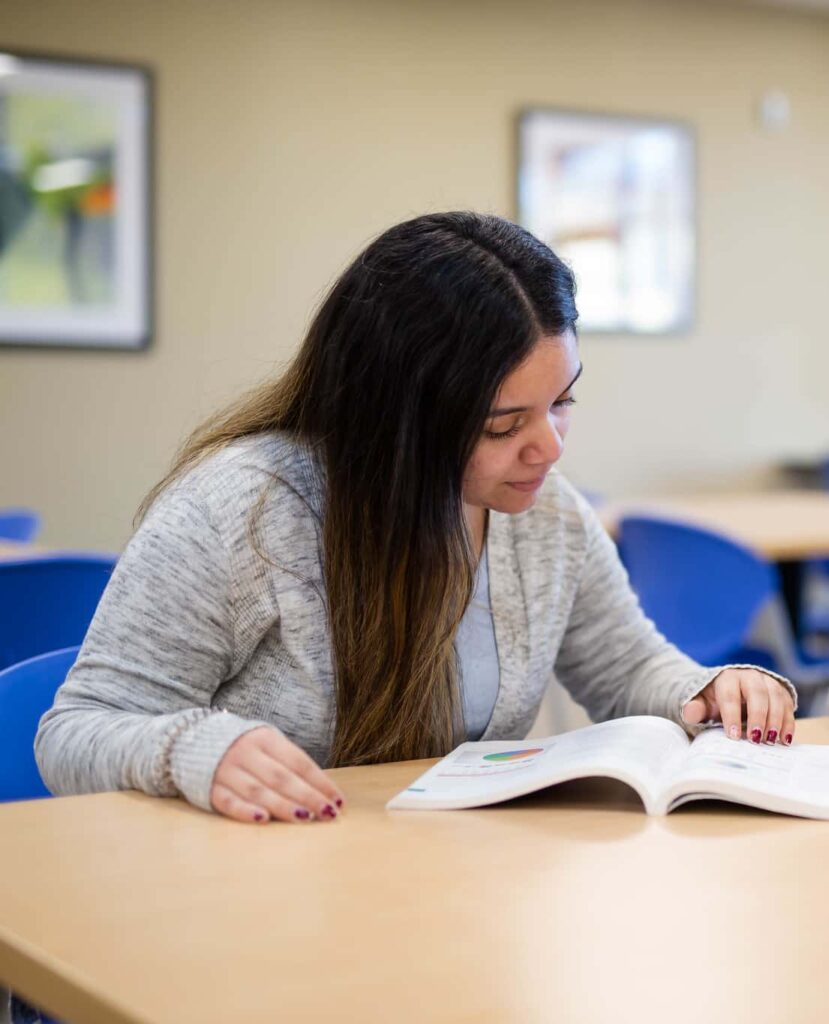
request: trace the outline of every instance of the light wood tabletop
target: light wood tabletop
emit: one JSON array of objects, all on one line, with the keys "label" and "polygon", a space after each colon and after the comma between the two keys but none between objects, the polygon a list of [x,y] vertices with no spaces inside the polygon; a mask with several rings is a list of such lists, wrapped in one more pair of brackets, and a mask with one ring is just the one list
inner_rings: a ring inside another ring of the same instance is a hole
[{"label": "light wood tabletop", "polygon": [[[179,801],[120,792],[0,806],[0,979],[72,1024],[210,1024],[228,1021],[509,1024],[566,1024],[824,1021],[827,1013],[829,889],[829,822],[792,818],[724,804],[691,804],[664,818],[648,818],[630,789],[601,779],[566,784],[500,807],[454,812],[386,812],[383,804],[433,762],[412,762],[336,771],[347,797],[347,811],[333,823],[245,825],[203,813]],[[829,743],[829,718],[800,721],[795,741]]]},{"label": "light wood tabletop", "polygon": [[14,560],[44,553],[45,549],[33,544],[25,543],[19,543],[6,540],[0,540],[0,561]]},{"label": "light wood tabletop", "polygon": [[613,534],[622,515],[640,513],[665,515],[709,527],[727,534],[773,560],[789,560],[817,557],[829,557],[829,492],[798,490],[789,490],[726,495],[650,498],[612,502],[599,508],[598,512],[607,529]]}]

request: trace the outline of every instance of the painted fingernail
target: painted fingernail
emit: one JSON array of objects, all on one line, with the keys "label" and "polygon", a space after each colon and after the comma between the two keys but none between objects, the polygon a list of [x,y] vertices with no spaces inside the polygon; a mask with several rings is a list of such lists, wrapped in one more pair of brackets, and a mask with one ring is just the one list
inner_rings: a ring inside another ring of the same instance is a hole
[{"label": "painted fingernail", "polygon": [[762,735],[762,731],[758,728],[751,729],[751,741],[756,744],[760,743]]},{"label": "painted fingernail", "polygon": [[258,822],[260,822],[264,820],[265,816],[263,813],[259,812],[255,812],[254,816],[254,820]]},{"label": "painted fingernail", "polygon": [[784,741],[787,745],[791,745],[793,741],[793,735],[791,734],[786,734]]},{"label": "painted fingernail", "polygon": [[310,818],[310,812],[303,808],[298,808],[294,810],[294,816],[299,819],[303,819],[304,820]]},{"label": "painted fingernail", "polygon": [[336,802],[337,807],[340,808],[343,806],[343,801],[341,798],[337,798],[335,802]]},{"label": "painted fingernail", "polygon": [[767,743],[774,744],[777,738],[778,734],[777,730],[772,729],[768,731],[767,738]]},{"label": "painted fingernail", "polygon": [[322,814],[327,816],[331,818],[335,818],[337,816],[337,812],[333,806],[329,804],[324,806],[322,810]]},{"label": "painted fingernail", "polygon": [[740,735],[740,731],[739,726],[733,725],[729,727],[728,735],[732,739],[738,739]]}]

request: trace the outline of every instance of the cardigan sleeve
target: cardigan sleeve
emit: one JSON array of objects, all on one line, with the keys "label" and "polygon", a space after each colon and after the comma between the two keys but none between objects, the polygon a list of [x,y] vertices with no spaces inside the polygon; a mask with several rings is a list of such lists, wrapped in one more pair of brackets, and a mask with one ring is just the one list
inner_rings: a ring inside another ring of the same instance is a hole
[{"label": "cardigan sleeve", "polygon": [[[692,737],[706,726],[690,726],[681,719],[680,709],[726,668],[741,668],[754,666],[701,666],[668,642],[644,614],[631,587],[615,546],[590,506],[580,498],[579,505],[586,532],[585,557],[573,605],[555,666],[556,676],[595,721],[633,715],[658,715],[675,721]],[[766,669],[759,669],[782,683],[790,692],[797,708],[797,694],[790,681]]]},{"label": "cardigan sleeve", "polygon": [[182,795],[190,802],[208,811],[214,772],[230,745],[244,733],[265,723],[211,708],[213,695],[231,672],[234,639],[232,581],[228,553],[206,510],[197,502],[174,491],[157,501],[119,560],[99,604],[75,664],[55,697],[53,707],[42,717],[35,741],[35,755],[47,788],[59,795],[134,788],[155,795]]}]

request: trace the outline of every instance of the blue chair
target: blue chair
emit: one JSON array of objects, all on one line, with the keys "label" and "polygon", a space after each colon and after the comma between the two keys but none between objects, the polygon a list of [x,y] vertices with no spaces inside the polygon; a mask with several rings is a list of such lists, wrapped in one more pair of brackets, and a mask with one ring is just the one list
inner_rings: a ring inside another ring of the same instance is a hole
[{"label": "blue chair", "polygon": [[618,539],[620,555],[645,613],[670,641],[701,664],[750,663],[768,667],[790,678],[799,690],[814,693],[829,686],[829,659],[813,657],[797,647],[784,607],[776,567],[736,541],[702,527],[653,516],[629,516],[620,521]]},{"label": "blue chair", "polygon": [[78,645],[82,642],[102,593],[109,579],[116,560],[115,556],[86,554],[61,554],[52,556],[0,562],[0,669],[45,652]]},{"label": "blue chair", "polygon": [[[42,781],[34,756],[33,744],[40,718],[52,705],[55,693],[77,658],[79,647],[72,647],[43,654],[0,671],[0,802],[43,798],[51,795]],[[35,1020],[42,1024],[60,1023],[31,1007],[12,994],[12,1020]]]},{"label": "blue chair", "polygon": [[[809,560],[806,566],[807,594],[801,616],[801,628],[807,643],[817,639],[825,646],[829,631],[829,558]],[[829,491],[829,458],[820,464],[820,479],[824,489]]]},{"label": "blue chair", "polygon": [[61,1022],[46,1015],[23,1001],[13,993],[9,993],[10,997],[10,1010],[9,1019],[12,1024],[61,1024]]},{"label": "blue chair", "polygon": [[804,587],[805,595],[800,617],[800,623],[804,646],[808,649],[826,646],[829,639],[829,560],[812,560],[806,564]]},{"label": "blue chair", "polygon": [[25,543],[33,541],[39,532],[41,525],[40,516],[33,510],[22,508],[1,508],[0,513],[0,540],[8,540]]},{"label": "blue chair", "polygon": [[34,756],[33,743],[40,718],[51,706],[57,689],[64,680],[77,657],[79,650],[77,646],[40,655],[0,671],[0,802],[47,797],[51,795],[41,779]]}]

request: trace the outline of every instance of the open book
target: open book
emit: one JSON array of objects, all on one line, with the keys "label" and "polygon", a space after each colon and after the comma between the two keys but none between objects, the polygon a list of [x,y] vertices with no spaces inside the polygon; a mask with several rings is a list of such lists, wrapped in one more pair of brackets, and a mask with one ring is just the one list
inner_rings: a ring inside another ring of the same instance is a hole
[{"label": "open book", "polygon": [[390,809],[461,809],[497,803],[565,781],[596,776],[611,777],[629,785],[638,793],[648,814],[665,815],[687,801],[713,798],[796,816],[829,819],[829,746],[800,744],[794,746],[754,744],[746,740],[727,740],[721,727],[704,731],[691,740],[680,726],[662,717],[634,716],[604,722],[553,737],[538,740],[466,742],[438,762],[386,805]]}]

